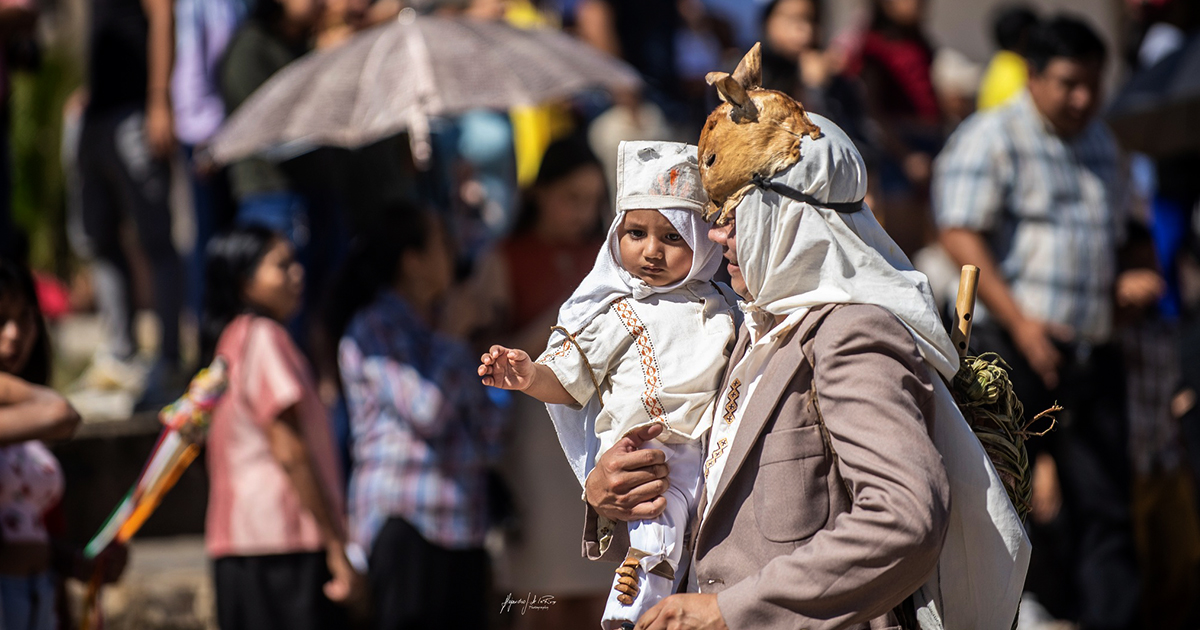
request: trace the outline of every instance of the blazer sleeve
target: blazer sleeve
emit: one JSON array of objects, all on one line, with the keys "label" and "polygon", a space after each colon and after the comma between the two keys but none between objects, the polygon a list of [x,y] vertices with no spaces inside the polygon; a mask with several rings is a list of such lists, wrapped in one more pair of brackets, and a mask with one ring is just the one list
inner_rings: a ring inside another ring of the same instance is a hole
[{"label": "blazer sleeve", "polygon": [[841,628],[882,616],[919,588],[934,571],[947,529],[950,497],[945,468],[928,432],[934,410],[931,375],[907,329],[888,311],[874,306],[844,307],[830,314],[814,336],[811,355],[818,401],[838,460],[837,464],[851,494],[852,508],[793,552],[770,560],[760,571],[718,594],[718,605],[730,629],[793,627],[816,630]]},{"label": "blazer sleeve", "polygon": [[585,503],[586,510],[582,546],[582,556],[587,559],[618,563],[622,562],[626,557],[630,546],[628,528],[628,523],[619,521],[613,522],[599,515],[592,506]]}]

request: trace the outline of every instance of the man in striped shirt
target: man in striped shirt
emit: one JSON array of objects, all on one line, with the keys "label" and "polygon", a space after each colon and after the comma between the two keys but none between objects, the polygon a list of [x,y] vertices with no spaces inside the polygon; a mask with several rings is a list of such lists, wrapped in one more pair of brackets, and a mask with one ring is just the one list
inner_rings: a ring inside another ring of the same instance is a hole
[{"label": "man in striped shirt", "polygon": [[1118,148],[1107,128],[1096,118],[1106,52],[1104,44],[1086,23],[1061,16],[1037,28],[1027,49],[1028,89],[1007,105],[969,118],[949,141],[934,169],[933,202],[943,246],[956,261],[980,267],[979,295],[981,302],[973,344],[977,350],[999,352],[1012,366],[1013,383],[1030,416],[1058,401],[1066,408],[1059,428],[1047,438],[1029,443],[1035,463],[1032,537],[1035,549],[1027,585],[1056,616],[1077,618],[1083,628],[1130,628],[1137,609],[1137,573],[1129,521],[1127,431],[1120,352],[1111,342],[1116,307],[1143,307],[1153,303],[1161,292],[1161,280],[1152,269],[1121,269],[1129,197]]}]

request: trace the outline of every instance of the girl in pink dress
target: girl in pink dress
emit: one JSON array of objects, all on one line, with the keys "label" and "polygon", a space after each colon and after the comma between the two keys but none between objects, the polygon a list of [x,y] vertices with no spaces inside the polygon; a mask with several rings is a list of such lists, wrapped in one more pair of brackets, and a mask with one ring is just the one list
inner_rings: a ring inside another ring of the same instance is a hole
[{"label": "girl in pink dress", "polygon": [[347,557],[343,489],[326,410],[317,396],[311,367],[282,325],[300,308],[304,274],[287,239],[263,228],[241,228],[209,243],[203,334],[207,353],[226,358],[230,385],[213,414],[206,452],[211,484],[206,525],[206,548],[213,561],[218,622],[222,630],[319,629],[344,626],[344,612],[333,602],[344,602],[358,589],[359,577]]}]

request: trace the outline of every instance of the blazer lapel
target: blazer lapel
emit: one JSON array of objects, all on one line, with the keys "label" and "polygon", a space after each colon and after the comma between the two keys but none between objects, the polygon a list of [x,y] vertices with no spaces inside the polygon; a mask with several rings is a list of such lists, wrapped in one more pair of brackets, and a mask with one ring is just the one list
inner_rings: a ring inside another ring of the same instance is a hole
[{"label": "blazer lapel", "polygon": [[819,322],[826,310],[833,307],[828,305],[809,311],[783,340],[783,344],[769,360],[763,372],[762,379],[757,385],[752,396],[746,401],[747,407],[740,420],[730,452],[713,498],[713,504],[718,503],[734,477],[736,476],[781,397],[804,360],[802,342],[813,325]]}]

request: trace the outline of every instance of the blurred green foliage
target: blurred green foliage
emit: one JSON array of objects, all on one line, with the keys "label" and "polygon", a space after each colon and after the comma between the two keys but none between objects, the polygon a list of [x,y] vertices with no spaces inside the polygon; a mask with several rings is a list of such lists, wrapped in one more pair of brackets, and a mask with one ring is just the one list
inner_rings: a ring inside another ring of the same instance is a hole
[{"label": "blurred green foliage", "polygon": [[63,106],[72,91],[82,84],[82,69],[78,60],[63,49],[47,48],[37,70],[16,72],[12,77],[10,109],[11,148],[13,160],[13,219],[29,234],[31,266],[66,276],[71,255],[66,236],[66,215],[67,191],[61,156],[63,121]]}]

